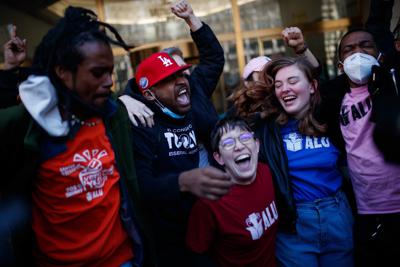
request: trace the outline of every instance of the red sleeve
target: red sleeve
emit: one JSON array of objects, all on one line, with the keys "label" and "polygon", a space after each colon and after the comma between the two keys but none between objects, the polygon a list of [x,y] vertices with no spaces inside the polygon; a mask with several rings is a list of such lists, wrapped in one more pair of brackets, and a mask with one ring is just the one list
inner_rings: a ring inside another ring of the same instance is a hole
[{"label": "red sleeve", "polygon": [[200,200],[199,200],[193,205],[189,219],[186,237],[186,243],[189,248],[193,251],[197,253],[203,253],[209,250],[215,236],[214,233],[216,230],[216,221],[211,208],[207,204]]}]

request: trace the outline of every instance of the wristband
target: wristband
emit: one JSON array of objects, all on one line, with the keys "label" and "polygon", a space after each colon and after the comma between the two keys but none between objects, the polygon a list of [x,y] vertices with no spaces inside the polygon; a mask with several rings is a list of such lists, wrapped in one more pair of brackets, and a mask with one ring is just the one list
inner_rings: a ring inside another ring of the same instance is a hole
[{"label": "wristband", "polygon": [[305,42],[303,47],[304,48],[302,48],[299,50],[295,51],[295,53],[299,55],[300,54],[304,54],[305,52],[308,48],[307,44]]}]

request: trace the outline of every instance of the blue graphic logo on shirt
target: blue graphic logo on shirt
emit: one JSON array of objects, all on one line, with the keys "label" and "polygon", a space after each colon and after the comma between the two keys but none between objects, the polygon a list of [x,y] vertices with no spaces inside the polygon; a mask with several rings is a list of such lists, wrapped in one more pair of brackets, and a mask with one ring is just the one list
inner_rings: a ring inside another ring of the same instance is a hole
[{"label": "blue graphic logo on shirt", "polygon": [[297,133],[293,132],[286,135],[285,135],[283,140],[286,145],[287,150],[295,152],[296,151],[298,151],[302,149],[302,141],[303,139],[301,135]]},{"label": "blue graphic logo on shirt", "polygon": [[[330,147],[330,143],[328,137],[316,137],[306,136],[304,137],[300,134],[295,132],[291,132],[291,133],[284,135],[283,140],[285,144],[288,151],[294,152],[299,151],[303,149],[309,149],[328,148]],[[305,140],[305,144],[303,146],[303,139]]]}]

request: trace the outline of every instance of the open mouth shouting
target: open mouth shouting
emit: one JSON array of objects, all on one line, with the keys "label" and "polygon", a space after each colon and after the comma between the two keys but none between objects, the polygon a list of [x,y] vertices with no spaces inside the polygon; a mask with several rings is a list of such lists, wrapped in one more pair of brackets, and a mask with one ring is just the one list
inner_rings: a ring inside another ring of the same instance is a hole
[{"label": "open mouth shouting", "polygon": [[235,164],[237,165],[239,170],[242,171],[247,171],[249,170],[251,166],[250,167],[251,159],[251,155],[247,153],[246,154],[242,154],[238,156],[234,159]]},{"label": "open mouth shouting", "polygon": [[178,104],[182,106],[186,106],[190,105],[190,96],[189,89],[185,86],[179,86],[177,90],[177,97],[176,99]]}]

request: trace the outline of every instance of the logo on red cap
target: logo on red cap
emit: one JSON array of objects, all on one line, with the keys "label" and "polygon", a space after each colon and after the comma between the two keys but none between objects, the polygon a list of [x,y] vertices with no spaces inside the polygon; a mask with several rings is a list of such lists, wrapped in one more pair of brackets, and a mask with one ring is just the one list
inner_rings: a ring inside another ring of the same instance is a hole
[{"label": "logo on red cap", "polygon": [[162,80],[172,75],[177,72],[182,71],[189,68],[191,65],[187,64],[180,67],[170,55],[164,52],[159,52],[152,55],[141,62],[138,67],[136,73],[136,82],[138,86],[141,91],[148,89]]},{"label": "logo on red cap", "polygon": [[170,59],[167,58],[162,56],[158,56],[157,58],[161,60],[164,66],[167,67],[173,65],[173,64]]}]

